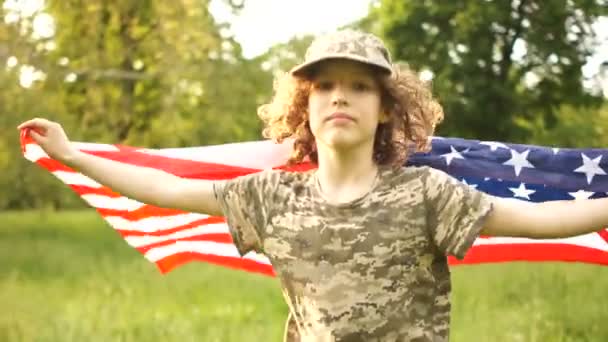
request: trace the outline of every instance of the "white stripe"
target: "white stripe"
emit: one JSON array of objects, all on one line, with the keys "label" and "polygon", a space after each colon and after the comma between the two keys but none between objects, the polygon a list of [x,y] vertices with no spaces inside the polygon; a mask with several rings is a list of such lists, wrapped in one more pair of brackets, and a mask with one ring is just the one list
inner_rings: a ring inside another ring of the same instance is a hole
[{"label": "white stripe", "polygon": [[116,216],[108,216],[104,217],[109,224],[115,229],[136,231],[143,232],[153,232],[165,230],[188,224],[197,220],[204,219],[210,216],[194,213],[185,213],[187,214],[182,214],[160,217],[153,216],[138,220],[129,220]]},{"label": "white stripe", "polygon": [[29,160],[33,162],[35,162],[42,158],[49,158],[49,157],[39,145],[31,143],[27,143],[25,147],[24,157]]},{"label": "white stripe", "polygon": [[[80,142],[72,142],[71,144],[78,149],[84,151],[106,151],[115,152],[120,150],[116,146],[107,144],[88,143]],[[33,162],[37,161],[41,158],[50,158],[38,144],[34,143],[29,143],[25,145],[25,150],[24,157],[29,160]]]},{"label": "white stripe", "polygon": [[133,211],[139,209],[145,204],[126,197],[110,197],[102,195],[92,194],[86,194],[81,196],[85,201],[95,208],[120,210]]},{"label": "white stripe", "polygon": [[202,225],[165,235],[159,236],[153,236],[149,235],[141,236],[128,236],[124,237],[128,244],[136,248],[148,245],[171,240],[175,239],[178,240],[194,236],[198,236],[210,234],[218,234],[216,233],[230,234],[227,225],[225,224],[210,224]]},{"label": "white stripe", "polygon": [[108,152],[116,151],[120,151],[116,146],[109,144],[94,143],[80,142],[73,142],[70,144],[76,148],[83,151],[110,151]]},{"label": "white stripe", "polygon": [[248,253],[242,258],[248,259],[259,263],[270,265],[271,265],[270,261],[269,260],[265,255],[256,253],[252,251]]},{"label": "white stripe", "polygon": [[54,171],[53,174],[57,177],[63,182],[70,185],[76,185],[87,186],[93,188],[100,188],[103,186],[92,179],[81,174],[76,172],[64,171]]},{"label": "white stripe", "polygon": [[542,243],[547,244],[555,244],[559,245],[568,244],[586,247],[608,252],[608,243],[601,238],[598,234],[594,233],[574,237],[558,239],[531,239],[525,238],[503,237],[480,238],[476,239],[474,245],[510,244],[538,244]]},{"label": "white stripe", "polygon": [[293,142],[290,140],[286,140],[281,144],[277,144],[269,140],[264,140],[211,146],[183,148],[161,149],[142,149],[137,151],[144,153],[188,160],[213,163],[258,169],[267,169],[272,167],[284,165],[292,151]]},{"label": "white stripe", "polygon": [[[150,250],[145,253],[145,258],[152,262],[158,262],[158,261],[175,254],[185,252],[193,252],[195,253],[237,258],[241,258],[236,248],[233,244],[221,243],[205,241],[179,241],[174,244],[150,249]],[[260,263],[270,265],[269,261],[265,256],[251,252],[242,257]]]}]

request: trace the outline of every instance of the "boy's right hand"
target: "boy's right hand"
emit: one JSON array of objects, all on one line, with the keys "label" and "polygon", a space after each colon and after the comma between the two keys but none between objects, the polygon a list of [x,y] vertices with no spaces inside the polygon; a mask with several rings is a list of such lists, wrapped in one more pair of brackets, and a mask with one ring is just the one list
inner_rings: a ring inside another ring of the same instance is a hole
[{"label": "boy's right hand", "polygon": [[58,123],[41,118],[34,118],[20,124],[17,128],[22,131],[24,128],[29,135],[51,158],[63,163],[73,158],[78,152],[71,144],[61,125]]}]

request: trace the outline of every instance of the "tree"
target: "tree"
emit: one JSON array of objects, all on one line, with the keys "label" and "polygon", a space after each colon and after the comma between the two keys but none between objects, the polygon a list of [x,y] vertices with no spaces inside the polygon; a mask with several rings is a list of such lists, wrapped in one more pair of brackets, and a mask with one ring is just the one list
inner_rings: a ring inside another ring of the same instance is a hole
[{"label": "tree", "polygon": [[[4,19],[0,25],[0,94],[0,174],[0,191],[3,195],[0,199],[0,210],[9,208],[53,206],[59,200],[58,189],[65,187],[48,175],[47,171],[34,167],[22,157],[19,145],[19,134],[15,127],[30,113],[45,113],[49,108],[39,99],[44,98],[44,93],[40,88],[40,83],[35,83],[25,92],[20,80],[22,72],[33,69],[32,65],[43,59],[44,53],[37,41],[26,38],[31,36],[31,26],[26,22],[14,19],[8,20],[4,8],[0,5],[0,18]],[[65,202],[70,202],[75,196],[62,196]]]},{"label": "tree", "polygon": [[[10,58],[12,67],[0,70],[0,81],[3,91],[0,95],[0,169],[7,178],[0,185],[1,192],[11,195],[0,200],[0,208],[37,207],[50,203],[55,207],[62,207],[78,198],[69,192],[52,190],[57,181],[22,158],[15,127],[21,120],[42,115],[62,123],[73,140],[92,142],[115,143],[155,148],[214,144],[232,141],[259,139],[261,129],[255,110],[271,87],[271,77],[257,62],[244,60],[239,43],[224,33],[224,27],[216,23],[208,10],[208,1],[186,1],[160,2],[128,0],[119,2],[93,1],[49,1],[38,12],[12,21],[0,21],[0,61],[5,65]],[[26,87],[19,86],[20,69],[27,66],[44,76]],[[53,28],[41,36],[32,31],[33,23],[40,14],[51,18]],[[240,1],[227,1],[238,10]],[[4,7],[0,6],[0,18],[5,18]]]},{"label": "tree", "polygon": [[534,120],[520,122],[521,125],[527,128],[532,132],[530,140],[541,145],[561,146],[579,148],[606,148],[608,145],[608,102],[599,108],[573,107],[569,105],[562,106],[556,110],[556,123],[549,128],[540,115]]},{"label": "tree", "polygon": [[540,115],[549,128],[556,124],[556,109],[562,105],[579,106],[598,106],[602,98],[583,89],[581,68],[594,48],[594,35],[590,26],[600,16],[608,14],[608,7],[599,0],[556,0],[546,1],[534,0],[442,1],[438,0],[420,1],[380,0],[373,6],[369,16],[358,25],[376,32],[387,40],[396,60],[405,61],[417,70],[432,71],[434,88],[446,112],[446,120],[440,127],[439,134],[493,140],[527,141],[529,126],[518,125],[515,119],[529,121]]},{"label": "tree", "polygon": [[303,35],[305,36],[294,37],[287,42],[272,46],[268,51],[257,58],[258,63],[266,70],[274,74],[288,72],[291,68],[300,63],[304,60],[306,50],[315,37],[311,35]]}]

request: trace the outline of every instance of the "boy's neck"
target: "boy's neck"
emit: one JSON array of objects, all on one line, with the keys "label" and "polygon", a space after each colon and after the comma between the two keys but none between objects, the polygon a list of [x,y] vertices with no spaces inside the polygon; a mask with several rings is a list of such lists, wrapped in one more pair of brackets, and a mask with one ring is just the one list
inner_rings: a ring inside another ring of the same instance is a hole
[{"label": "boy's neck", "polygon": [[347,150],[338,150],[317,144],[318,160],[317,178],[325,197],[337,202],[347,202],[366,194],[374,184],[378,170],[378,168],[372,157],[373,149],[373,142],[366,144]]}]

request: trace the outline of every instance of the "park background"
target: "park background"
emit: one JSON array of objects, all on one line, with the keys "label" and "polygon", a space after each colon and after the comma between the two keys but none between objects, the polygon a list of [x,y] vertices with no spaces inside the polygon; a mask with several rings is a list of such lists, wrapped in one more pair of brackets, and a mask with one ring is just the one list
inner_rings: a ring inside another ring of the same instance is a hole
[{"label": "park background", "polygon": [[[159,148],[209,145],[260,139],[261,126],[255,108],[271,99],[273,77],[300,61],[313,35],[343,27],[357,27],[377,34],[388,43],[395,61],[406,62],[431,83],[447,114],[437,135],[562,147],[608,147],[608,3],[604,0],[564,0],[410,1],[402,0],[278,1],[270,0],[79,1],[7,0],[0,3],[0,201],[0,341],[280,341],[287,310],[276,279],[194,262],[163,275],[125,242],[75,194],[46,171],[22,158],[16,126],[30,117],[41,116],[61,122],[72,140]],[[608,341],[608,268],[595,265],[556,263],[509,263],[453,267],[454,287],[451,339],[457,341]]]}]

